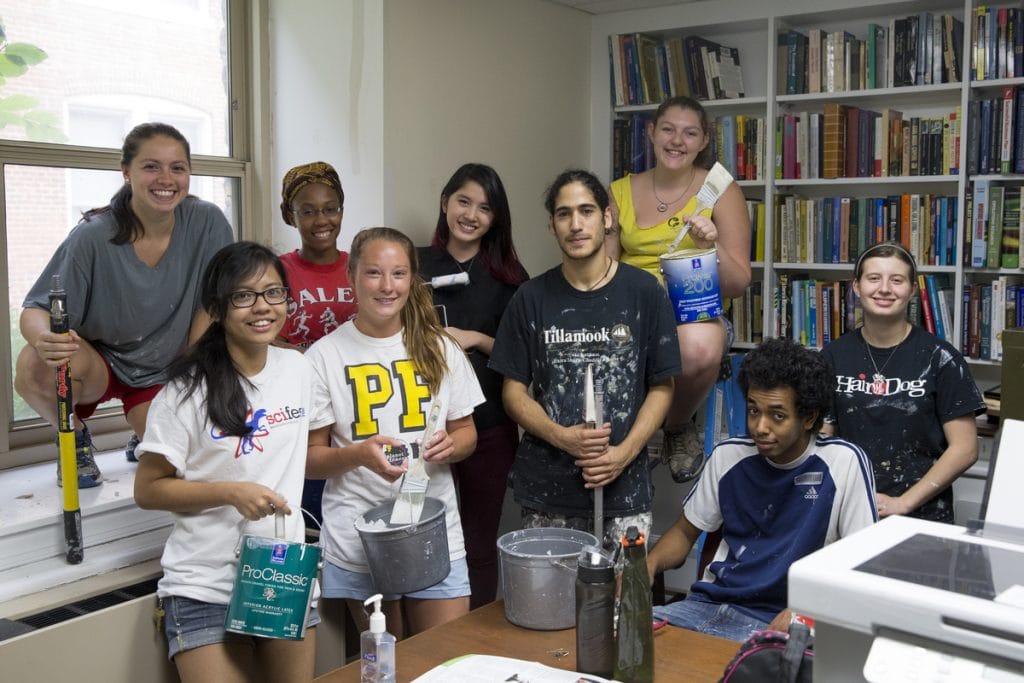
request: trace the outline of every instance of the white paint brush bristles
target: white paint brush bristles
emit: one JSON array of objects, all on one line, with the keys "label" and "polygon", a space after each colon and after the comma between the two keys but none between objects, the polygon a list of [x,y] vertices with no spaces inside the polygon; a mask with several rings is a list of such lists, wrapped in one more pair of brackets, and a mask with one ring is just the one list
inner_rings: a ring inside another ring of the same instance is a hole
[{"label": "white paint brush bristles", "polygon": [[[696,206],[692,214],[695,215],[706,209],[713,209],[718,200],[734,179],[727,169],[720,162],[715,162],[697,193],[696,198]],[[686,223],[666,250],[666,253],[672,253],[689,232],[690,224]]]}]

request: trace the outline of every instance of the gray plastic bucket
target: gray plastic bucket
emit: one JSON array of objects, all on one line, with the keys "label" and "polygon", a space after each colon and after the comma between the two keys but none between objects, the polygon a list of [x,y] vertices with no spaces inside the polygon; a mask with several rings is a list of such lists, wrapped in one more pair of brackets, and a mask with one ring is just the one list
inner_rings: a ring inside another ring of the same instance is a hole
[{"label": "gray plastic bucket", "polygon": [[[383,594],[405,594],[425,589],[445,579],[450,571],[449,551],[444,503],[439,499],[427,497],[424,502],[423,513],[419,523],[410,525],[392,526],[379,530],[363,529],[358,521],[356,526],[376,589]],[[378,520],[389,521],[394,500],[370,509],[362,516],[368,524]]]},{"label": "gray plastic bucket", "polygon": [[558,630],[575,626],[575,584],[578,553],[583,547],[599,545],[596,537],[586,532],[563,528],[531,528],[506,533],[498,539],[497,545],[500,557],[500,571],[506,618],[512,623],[527,628],[541,630]]}]

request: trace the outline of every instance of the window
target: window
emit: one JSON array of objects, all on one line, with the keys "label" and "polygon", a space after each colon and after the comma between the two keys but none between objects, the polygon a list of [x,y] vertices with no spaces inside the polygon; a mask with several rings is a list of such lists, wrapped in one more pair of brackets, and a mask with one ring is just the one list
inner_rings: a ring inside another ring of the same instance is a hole
[{"label": "window", "polygon": [[[0,42],[0,213],[5,258],[0,259],[1,281],[7,293],[9,340],[0,340],[4,385],[0,454],[29,444],[49,442],[53,433],[13,391],[13,364],[24,343],[17,326],[23,298],[54,251],[85,210],[105,205],[122,181],[119,163],[123,135],[143,121],[162,121],[177,127],[190,142],[194,163],[190,192],[220,206],[238,231],[243,204],[242,189],[248,187],[249,132],[246,128],[247,77],[248,41],[244,35],[230,40],[246,23],[250,4],[244,0],[56,0],[46,3],[0,0],[0,18],[6,38]],[[125,427],[117,407],[89,423],[94,432]],[[0,459],[0,467],[53,457],[51,448],[37,457]]]}]

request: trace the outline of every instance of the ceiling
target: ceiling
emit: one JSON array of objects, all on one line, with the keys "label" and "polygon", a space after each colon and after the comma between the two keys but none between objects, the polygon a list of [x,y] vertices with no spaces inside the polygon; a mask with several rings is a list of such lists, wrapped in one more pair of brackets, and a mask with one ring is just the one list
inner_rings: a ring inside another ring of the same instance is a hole
[{"label": "ceiling", "polygon": [[699,0],[548,0],[554,3],[572,7],[591,14],[600,14],[681,4]]}]

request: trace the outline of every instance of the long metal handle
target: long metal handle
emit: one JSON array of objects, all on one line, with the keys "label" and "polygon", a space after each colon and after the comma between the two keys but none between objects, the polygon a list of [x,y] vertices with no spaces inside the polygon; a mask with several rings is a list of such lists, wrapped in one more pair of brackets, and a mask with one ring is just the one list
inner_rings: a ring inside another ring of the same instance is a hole
[{"label": "long metal handle", "polygon": [[[79,497],[78,473],[75,441],[71,365],[69,360],[55,370],[55,381],[59,454],[62,478],[64,532],[66,544],[66,559],[69,564],[81,563],[84,557],[81,515]],[[66,293],[61,284],[59,275],[54,275],[49,296],[50,314],[50,331],[59,334],[69,334],[69,319],[66,309]]]}]

